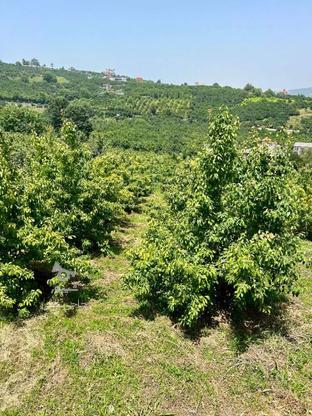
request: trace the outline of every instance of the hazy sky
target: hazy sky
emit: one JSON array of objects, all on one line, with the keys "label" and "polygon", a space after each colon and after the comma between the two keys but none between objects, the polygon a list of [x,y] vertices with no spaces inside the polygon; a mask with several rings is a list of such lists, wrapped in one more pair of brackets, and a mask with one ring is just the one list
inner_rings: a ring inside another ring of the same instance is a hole
[{"label": "hazy sky", "polygon": [[0,59],[11,62],[36,57],[43,63],[67,67],[72,66],[82,69],[102,70],[107,67],[113,67],[118,72],[133,76],[140,75],[144,78],[176,83],[200,81],[209,84],[217,82],[223,85],[242,86],[249,82],[259,87],[276,89],[312,86],[312,0],[165,0],[152,1],[144,0],[88,0],[0,0]]}]

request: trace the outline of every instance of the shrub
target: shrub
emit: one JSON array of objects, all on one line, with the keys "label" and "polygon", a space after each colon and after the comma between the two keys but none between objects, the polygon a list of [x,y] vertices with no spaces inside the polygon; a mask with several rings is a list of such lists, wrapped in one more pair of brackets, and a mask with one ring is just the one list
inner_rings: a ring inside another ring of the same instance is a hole
[{"label": "shrub", "polygon": [[0,151],[0,219],[2,226],[0,232],[0,307],[23,315],[36,306],[42,298],[42,291],[51,275],[52,266],[56,260],[66,268],[73,268],[82,275],[90,271],[91,267],[80,255],[84,252],[99,250],[106,251],[109,243],[110,233],[119,223],[124,212],[121,200],[119,185],[114,174],[98,176],[94,168],[91,155],[86,146],[80,144],[79,137],[73,125],[66,123],[62,129],[61,138],[50,135],[29,139],[29,154],[21,164],[16,164],[18,150],[10,146],[8,140],[2,136]]},{"label": "shrub", "polygon": [[95,113],[93,108],[89,101],[81,99],[82,100],[74,100],[65,108],[64,113],[64,117],[68,120],[74,123],[79,131],[81,131],[87,138],[92,131],[92,124],[91,119]]},{"label": "shrub", "polygon": [[255,311],[270,312],[272,305],[295,288],[296,276],[295,272],[297,240],[294,233],[298,218],[297,209],[297,188],[288,155],[281,149],[271,150],[265,145],[257,146],[247,157],[238,152],[236,145],[238,122],[224,108],[210,124],[209,135],[211,146],[207,147],[195,158],[182,166],[167,196],[167,209],[152,222],[142,246],[132,254],[132,270],[127,279],[128,284],[133,287],[139,299],[155,303],[164,312],[174,316],[185,326],[192,326],[206,313],[212,313],[223,304],[245,311],[252,307]]},{"label": "shrub", "polygon": [[[79,251],[67,242],[66,228],[60,226],[64,216],[60,216],[56,222],[57,215],[51,215],[53,208],[61,212],[57,199],[53,200],[52,193],[47,191],[53,189],[53,183],[43,179],[44,175],[41,173],[47,171],[47,163],[40,163],[39,153],[34,152],[33,156],[37,162],[37,166],[33,161],[30,166],[18,166],[11,162],[10,150],[5,140],[2,136],[0,147],[0,174],[1,178],[0,191],[0,219],[1,223],[0,236],[0,308],[17,312],[23,317],[38,304],[42,297],[43,289],[49,277],[50,272],[55,261],[59,261],[65,267],[75,268],[78,273],[90,272],[91,268],[83,259],[78,259]],[[43,270],[45,274],[45,282],[40,281],[39,276]],[[49,153],[45,153],[45,158],[49,160]],[[37,183],[31,181],[40,179]]]},{"label": "shrub", "polygon": [[299,231],[307,238],[311,240],[312,238],[312,150],[305,150],[301,156],[295,156],[295,161],[298,172],[298,179],[300,187],[301,187],[300,212]]},{"label": "shrub", "polygon": [[43,119],[41,115],[38,111],[33,110],[29,108],[21,107],[14,105],[7,105],[0,108],[0,127],[5,131],[9,132],[30,133],[34,132],[38,134],[42,133],[44,129],[44,124]]},{"label": "shrub", "polygon": [[46,71],[43,75],[43,81],[47,82],[48,83],[57,83],[57,79],[55,75],[51,73],[47,72]]}]

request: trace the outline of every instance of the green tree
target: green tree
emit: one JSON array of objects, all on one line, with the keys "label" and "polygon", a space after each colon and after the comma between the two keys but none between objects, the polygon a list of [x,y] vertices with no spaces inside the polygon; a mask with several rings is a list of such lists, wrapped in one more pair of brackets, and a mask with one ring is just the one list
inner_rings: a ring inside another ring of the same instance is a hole
[{"label": "green tree", "polygon": [[243,312],[251,308],[257,311],[270,312],[272,306],[286,293],[293,290],[296,279],[294,268],[297,259],[296,254],[297,240],[294,236],[298,218],[297,209],[297,188],[293,179],[295,175],[287,155],[282,151],[272,152],[266,145],[255,147],[246,158],[237,149],[238,121],[223,109],[209,125],[209,145],[204,149],[198,157],[182,166],[167,197],[168,208],[153,222],[141,247],[133,253],[132,270],[126,281],[134,288],[139,299],[155,303],[164,312],[174,316],[185,326],[192,326],[206,313],[212,313],[221,305],[228,305]]},{"label": "green tree", "polygon": [[51,72],[45,72],[43,76],[43,80],[46,82],[51,83],[57,83],[57,79],[55,75],[50,73]]},{"label": "green tree", "polygon": [[30,62],[31,65],[34,66],[39,67],[40,65],[40,63],[38,59],[36,58],[32,58]]},{"label": "green tree", "polygon": [[15,105],[6,105],[0,109],[0,126],[3,130],[12,132],[27,133],[35,132],[38,134],[42,133],[44,129],[44,122],[42,116],[39,112],[29,108],[23,107],[19,107]]},{"label": "green tree", "polygon": [[300,134],[307,137],[312,140],[311,138],[312,136],[312,117],[305,117],[301,119],[301,121],[299,127]]},{"label": "green tree", "polygon": [[95,111],[89,101],[85,100],[74,100],[67,106],[64,112],[65,118],[73,122],[82,133],[83,133],[87,138],[92,131],[92,125],[91,118],[95,115]]},{"label": "green tree", "polygon": [[61,128],[63,121],[64,111],[68,104],[68,101],[63,97],[57,97],[50,99],[46,112],[47,117],[50,123],[51,123],[55,130],[59,130]]},{"label": "green tree", "polygon": [[244,90],[248,92],[252,92],[256,89],[255,88],[252,84],[248,83],[244,86]]}]

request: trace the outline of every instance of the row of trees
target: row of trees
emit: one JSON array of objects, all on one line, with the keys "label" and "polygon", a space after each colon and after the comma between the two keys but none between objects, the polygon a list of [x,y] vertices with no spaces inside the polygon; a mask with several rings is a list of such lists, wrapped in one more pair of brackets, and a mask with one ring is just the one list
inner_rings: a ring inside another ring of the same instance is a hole
[{"label": "row of trees", "polygon": [[[166,197],[167,206],[151,226],[142,247],[135,252],[132,259],[133,270],[127,280],[141,300],[155,303],[163,311],[174,316],[185,326],[193,326],[206,314],[224,308],[244,312],[250,309],[268,313],[285,294],[295,291],[298,229],[311,236],[311,167],[309,161],[299,160],[294,164],[282,146],[273,149],[260,142],[247,153],[241,150],[238,141],[239,123],[225,108],[210,124],[204,150],[194,158],[182,163]],[[40,301],[53,263],[58,260],[62,265],[78,270],[82,276],[90,271],[89,263],[81,256],[97,252],[106,253],[110,246],[112,233],[122,222],[126,212],[137,208],[142,198],[148,194],[159,177],[170,174],[170,157],[153,153],[113,150],[109,147],[127,147],[109,141],[109,135],[89,137],[92,127],[93,108],[88,101],[80,100],[69,102],[63,97],[52,101],[45,115],[28,108],[7,105],[0,110],[0,126],[8,133],[0,133],[0,221],[3,226],[0,232],[0,307],[25,315]],[[133,138],[146,140],[145,120],[134,120],[136,127]],[[118,133],[118,139],[123,133],[129,134],[129,125],[110,120],[124,127]],[[55,130],[48,130],[43,117],[48,117]]]},{"label": "row of trees", "polygon": [[74,100],[70,102],[63,97],[58,97],[51,100],[45,112],[40,112],[30,107],[11,105],[7,105],[0,107],[0,127],[5,131],[9,132],[30,133],[34,132],[40,134],[51,125],[58,133],[65,119],[74,123],[81,134],[87,139],[92,130],[92,118],[95,114],[94,109],[89,101],[83,100]]},{"label": "row of trees", "polygon": [[1,133],[0,138],[0,265],[0,308],[25,316],[40,302],[47,288],[53,264],[56,260],[64,267],[76,270],[82,277],[93,271],[85,256],[92,253],[107,252],[112,241],[111,233],[123,223],[126,211],[136,209],[142,197],[148,194],[156,177],[150,173],[150,166],[158,163],[153,156],[115,153],[111,151],[94,158],[87,143],[83,144],[79,133],[73,124],[66,122],[57,137],[51,133],[40,136],[35,136]]},{"label": "row of trees", "polygon": [[[18,61],[14,64],[17,66],[26,66],[39,67],[41,66],[39,60],[36,58],[32,58],[31,60],[27,60],[23,58],[22,61]],[[54,64],[52,63],[51,62],[50,66],[53,70],[54,67]],[[45,63],[43,66],[44,67],[46,67]]]}]

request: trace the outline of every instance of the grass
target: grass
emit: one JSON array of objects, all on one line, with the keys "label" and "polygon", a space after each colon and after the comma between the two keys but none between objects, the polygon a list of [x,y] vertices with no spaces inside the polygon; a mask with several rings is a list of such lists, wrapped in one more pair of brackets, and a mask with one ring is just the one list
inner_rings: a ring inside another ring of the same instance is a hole
[{"label": "grass", "polygon": [[150,415],[204,415],[311,415],[311,367],[312,357],[310,345],[312,304],[311,296],[312,280],[311,260],[312,256],[312,243],[304,242],[303,247],[306,263],[301,266],[301,296],[292,299],[281,317],[270,322],[258,324],[248,323],[243,327],[237,328],[220,316],[214,324],[204,329],[199,338],[195,339],[188,336],[164,316],[145,316],[129,290],[123,285],[122,276],[128,271],[127,249],[138,244],[146,226],[147,216],[144,212],[129,215],[129,225],[119,233],[120,247],[110,256],[95,260],[102,271],[102,277],[93,283],[99,295],[79,307],[74,315],[69,317],[64,314],[62,307],[52,302],[48,304],[45,312],[26,321],[13,323],[2,322],[0,332],[0,414],[5,416],[48,415],[76,415],[80,416],[129,415],[145,416]]},{"label": "grass", "polygon": [[292,116],[289,119],[286,126],[291,127],[296,129],[299,128],[301,122],[303,118],[311,117],[312,116],[312,112],[311,109],[300,109],[298,115]]}]

